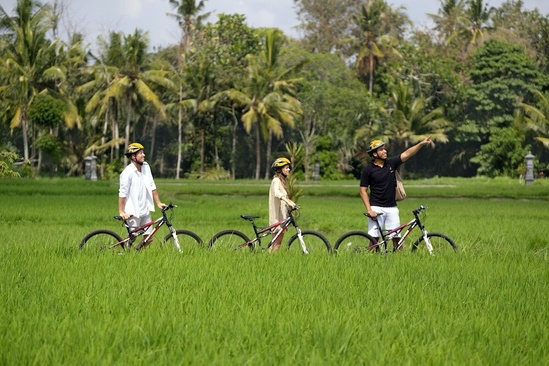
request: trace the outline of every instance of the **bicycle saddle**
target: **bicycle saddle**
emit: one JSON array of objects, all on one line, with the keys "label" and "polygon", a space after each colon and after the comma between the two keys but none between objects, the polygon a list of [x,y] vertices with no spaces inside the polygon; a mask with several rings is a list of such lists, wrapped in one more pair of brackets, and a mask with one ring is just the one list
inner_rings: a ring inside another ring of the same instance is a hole
[{"label": "bicycle saddle", "polygon": [[252,221],[252,220],[260,217],[261,216],[251,215],[241,215],[241,218],[246,219],[244,220]]}]

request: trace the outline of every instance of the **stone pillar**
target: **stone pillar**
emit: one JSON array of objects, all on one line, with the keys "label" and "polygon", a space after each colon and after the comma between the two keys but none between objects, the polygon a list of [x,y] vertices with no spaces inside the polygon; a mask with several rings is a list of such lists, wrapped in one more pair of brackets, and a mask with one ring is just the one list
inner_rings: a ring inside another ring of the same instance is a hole
[{"label": "stone pillar", "polygon": [[319,159],[316,159],[315,161],[313,173],[313,179],[315,182],[319,181],[320,163]]},{"label": "stone pillar", "polygon": [[525,184],[528,185],[532,185],[534,181],[533,166],[533,161],[535,157],[530,151],[525,157],[526,163]]}]

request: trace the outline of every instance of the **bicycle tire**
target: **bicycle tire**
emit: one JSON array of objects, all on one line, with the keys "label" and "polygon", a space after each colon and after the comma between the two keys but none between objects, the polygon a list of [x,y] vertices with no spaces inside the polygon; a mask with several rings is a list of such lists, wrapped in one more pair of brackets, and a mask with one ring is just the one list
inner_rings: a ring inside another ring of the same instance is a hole
[{"label": "bicycle tire", "polygon": [[209,242],[208,247],[211,250],[218,251],[231,250],[235,250],[247,247],[251,250],[253,250],[253,245],[248,245],[243,247],[242,245],[250,240],[247,235],[237,230],[228,229],[230,230],[224,230],[214,235]]},{"label": "bicycle tire", "polygon": [[[458,252],[458,248],[454,241],[451,238],[444,234],[438,233],[428,233],[427,236],[433,248],[433,254],[448,252],[451,250],[454,252]],[[412,245],[412,252],[421,251],[428,253],[427,246],[425,245],[421,245],[422,243],[424,244],[424,237],[422,236]],[[424,248],[424,250],[420,250],[420,248]]]},{"label": "bicycle tire", "polygon": [[[109,230],[97,230],[90,233],[85,236],[79,245],[80,250],[86,249],[87,250],[96,250],[101,252],[109,249],[112,245],[117,243],[123,240],[121,236],[116,233]],[[120,252],[125,249],[121,246],[117,246]]]},{"label": "bicycle tire", "polygon": [[380,252],[380,246],[373,246],[378,242],[366,232],[362,231],[351,231],[342,235],[336,242],[334,246],[334,250],[338,253],[351,252]]},{"label": "bicycle tire", "polygon": [[[187,230],[176,230],[176,233],[181,251],[188,252],[192,252],[203,246],[203,242],[201,238],[195,233]],[[175,248],[175,245],[173,241],[173,237],[171,233],[167,235],[163,240],[162,245],[169,244]]]},{"label": "bicycle tire", "polygon": [[[308,252],[308,254],[324,253],[327,251],[329,254],[331,251],[331,246],[328,239],[322,234],[318,232],[310,230],[303,230],[301,234]],[[287,245],[287,249],[302,252],[302,248],[299,239],[298,234],[294,234],[289,240]]]}]

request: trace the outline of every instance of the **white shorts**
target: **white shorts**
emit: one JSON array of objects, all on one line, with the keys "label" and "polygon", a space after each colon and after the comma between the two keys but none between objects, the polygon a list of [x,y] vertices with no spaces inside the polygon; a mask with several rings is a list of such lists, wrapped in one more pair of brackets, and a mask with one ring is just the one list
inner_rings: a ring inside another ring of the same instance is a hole
[{"label": "white shorts", "polygon": [[[133,216],[129,219],[127,221],[129,225],[131,230],[135,230],[135,229],[152,221],[151,215],[149,214],[144,216],[137,218]],[[150,235],[155,227],[152,225],[145,231],[145,235]]]},{"label": "white shorts", "polygon": [[[397,206],[391,207],[387,207],[371,206],[371,209],[379,214],[379,213],[383,213],[383,215],[378,215],[377,219],[381,227],[387,230],[391,230],[396,228],[400,226],[399,210]],[[375,238],[380,238],[381,236],[378,230],[377,224],[373,220],[369,218],[368,221],[368,234]],[[400,237],[399,235],[394,237]]]}]

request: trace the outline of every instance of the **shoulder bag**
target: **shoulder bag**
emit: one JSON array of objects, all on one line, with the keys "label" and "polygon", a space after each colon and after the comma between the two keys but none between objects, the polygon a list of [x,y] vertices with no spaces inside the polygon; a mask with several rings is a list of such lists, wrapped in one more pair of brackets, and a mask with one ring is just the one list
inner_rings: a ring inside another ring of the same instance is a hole
[{"label": "shoulder bag", "polygon": [[406,194],[402,181],[402,179],[397,170],[395,170],[396,182],[396,191],[395,198],[396,196],[396,201],[400,201],[405,199],[406,198]]}]

